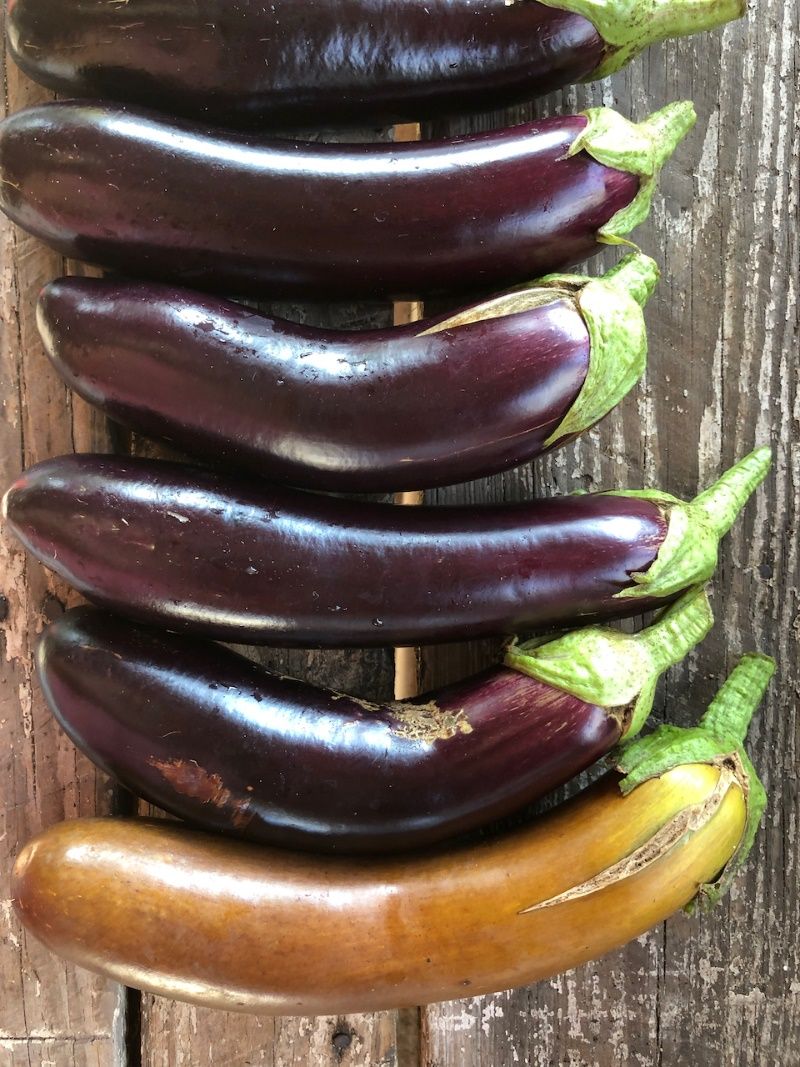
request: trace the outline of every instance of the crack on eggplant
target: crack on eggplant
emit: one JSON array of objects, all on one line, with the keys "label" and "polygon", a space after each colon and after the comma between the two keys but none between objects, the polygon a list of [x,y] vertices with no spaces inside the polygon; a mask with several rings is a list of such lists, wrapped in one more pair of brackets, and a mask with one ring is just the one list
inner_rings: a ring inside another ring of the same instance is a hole
[{"label": "crack on eggplant", "polygon": [[428,336],[451,329],[461,328],[475,323],[520,313],[563,301],[574,307],[576,303],[573,295],[560,288],[537,287],[532,289],[508,292],[457,313],[419,333],[418,337]]},{"label": "crack on eggplant", "polygon": [[456,711],[444,710],[433,700],[423,704],[398,703],[390,705],[393,721],[389,723],[389,729],[395,736],[414,741],[433,742],[439,740],[448,740],[459,734],[468,734],[473,732],[473,727],[466,719],[463,709]]},{"label": "crack on eggplant", "polygon": [[644,869],[665,856],[689,834],[706,825],[720,807],[727,792],[734,784],[741,788],[742,784],[735,771],[728,763],[720,764],[720,775],[713,789],[702,802],[683,808],[641,846],[628,855],[587,880],[561,893],[538,903],[519,910],[517,915],[523,915],[578,899],[600,891],[616,883],[639,873]]},{"label": "crack on eggplant", "polygon": [[195,761],[178,759],[160,760],[154,756],[149,756],[147,762],[150,766],[157,770],[178,793],[206,804],[211,804],[223,811],[229,812],[232,826],[237,829],[242,829],[248,825],[253,817],[250,799],[237,797],[226,787],[220,775],[208,772]]}]

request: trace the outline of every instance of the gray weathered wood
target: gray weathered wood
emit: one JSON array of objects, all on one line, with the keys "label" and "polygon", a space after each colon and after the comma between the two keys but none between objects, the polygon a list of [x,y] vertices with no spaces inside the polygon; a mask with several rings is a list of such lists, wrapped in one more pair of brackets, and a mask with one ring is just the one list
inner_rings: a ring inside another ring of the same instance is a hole
[{"label": "gray weathered wood", "polygon": [[[71,596],[65,585],[29,558],[12,539],[0,531],[0,838],[0,1065],[47,1063],[111,1066],[122,1036],[121,992],[117,986],[63,963],[27,937],[11,912],[9,878],[13,859],[25,841],[45,826],[62,819],[108,811],[111,795],[106,779],[66,741],[52,721],[34,679],[32,653],[36,636],[48,619],[61,612]],[[0,426],[0,480],[4,489],[25,467],[50,455],[77,447],[103,449],[108,446],[104,424],[79,400],[71,401],[40,347],[34,320],[34,301],[41,284],[63,271],[64,262],[0,218],[0,395],[3,405]],[[46,97],[7,66],[3,52],[4,110],[13,110]]]},{"label": "gray weathered wood", "polygon": [[[528,989],[428,1008],[423,1017],[423,1063],[428,1067],[505,1067],[510,1064],[605,1066],[622,1063],[676,1067],[770,1067],[800,1063],[797,898],[797,755],[794,717],[798,694],[798,504],[800,500],[797,371],[798,14],[793,2],[760,4],[747,20],[720,33],[657,47],[608,84],[570,92],[541,105],[569,108],[604,103],[638,117],[672,99],[690,97],[698,109],[698,126],[663,173],[652,221],[637,232],[637,241],[662,264],[663,280],[648,312],[652,348],[646,385],[585,440],[535,468],[433,494],[435,501],[505,499],[585,488],[657,484],[679,495],[691,495],[756,443],[773,442],[777,462],[767,485],[725,544],[714,589],[718,628],[684,666],[669,673],[657,709],[681,724],[694,721],[739,651],[757,648],[777,656],[780,673],[750,734],[749,746],[772,800],[752,858],[727,900],[710,915],[690,919],[681,915],[608,958]],[[490,655],[485,646],[422,657],[426,683],[471,670]],[[463,121],[450,130],[475,127]]]}]

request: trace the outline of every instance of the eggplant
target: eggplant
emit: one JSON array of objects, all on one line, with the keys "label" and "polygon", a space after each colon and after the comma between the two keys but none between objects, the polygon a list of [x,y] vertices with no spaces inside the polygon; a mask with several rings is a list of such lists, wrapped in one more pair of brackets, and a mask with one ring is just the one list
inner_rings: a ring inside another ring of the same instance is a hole
[{"label": "eggplant", "polygon": [[636,126],[605,107],[448,141],[344,145],[261,140],[182,122],[170,122],[150,113],[89,103],[59,102],[21,110],[0,123],[0,207],[14,221],[63,254],[135,275],[266,298],[284,295],[317,299],[380,296],[465,289],[488,291],[577,263],[616,241],[646,217],[659,170],[696,119],[691,103],[673,103]]},{"label": "eggplant", "polygon": [[517,465],[573,438],[603,417],[630,389],[645,369],[647,344],[642,309],[659,276],[654,261],[634,253],[599,280],[560,274],[450,314],[392,329],[357,332],[325,331],[261,316],[244,307],[188,291],[150,284],[66,276],[44,287],[38,306],[38,325],[50,359],[71,387],[111,418],[198,455],[250,470],[271,480],[314,489],[363,492],[402,491],[469,480]]},{"label": "eggplant", "polygon": [[168,462],[116,456],[70,455],[45,461],[24,473],[7,492],[2,506],[9,526],[27,549],[96,604],[141,621],[233,641],[294,646],[415,645],[636,614],[656,607],[713,574],[720,540],[770,466],[770,449],[764,446],[745,458],[690,504],[654,490],[589,494],[498,506],[399,507],[269,487],[219,473]]},{"label": "eggplant", "polygon": [[667,0],[633,5],[625,0],[551,0],[511,3],[507,0],[341,0],[150,0],[145,4],[104,0],[14,0],[9,6],[7,32],[11,55],[29,77],[61,93],[135,103],[224,125],[247,126],[415,121],[435,115],[508,106],[575,82],[603,77],[620,68],[650,43],[715,27],[744,14],[742,0]]},{"label": "eggplant", "polygon": [[585,628],[545,643],[512,645],[503,665],[405,702],[377,704],[271,673],[228,649],[194,639],[139,628],[89,606],[69,611],[45,629],[37,648],[38,678],[52,712],[69,737],[99,766],[134,793],[199,826],[281,846],[319,851],[386,852],[426,845],[476,828],[521,808],[582,772],[621,740],[636,735],[649,714],[658,677],[707,634],[714,620],[704,590],[693,588],[648,628],[633,636],[602,627]]},{"label": "eggplant", "polygon": [[749,721],[775,667],[767,657],[747,656],[737,666],[699,726],[689,731],[666,727],[623,748],[616,770],[569,802],[516,829],[476,843],[396,857],[319,857],[226,839],[159,820],[79,819],[54,825],[25,846],[15,862],[11,891],[13,904],[26,930],[53,952],[128,986],[212,1007],[281,1015],[341,1014],[402,1007],[507,989],[553,976],[628,942],[696,899],[714,900],[726,889],[751,847],[765,804],[764,790],[741,744]]}]

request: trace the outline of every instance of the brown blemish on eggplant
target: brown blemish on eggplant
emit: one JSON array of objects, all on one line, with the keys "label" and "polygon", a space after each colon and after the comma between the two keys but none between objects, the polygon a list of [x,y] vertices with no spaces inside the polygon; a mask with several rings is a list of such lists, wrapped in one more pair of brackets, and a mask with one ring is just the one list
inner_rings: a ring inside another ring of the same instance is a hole
[{"label": "brown blemish on eggplant", "polygon": [[222,810],[231,812],[231,825],[237,829],[243,829],[251,820],[253,816],[249,810],[251,802],[249,798],[237,798],[230,790],[226,788],[220,775],[208,772],[193,760],[160,760],[151,755],[147,761],[149,765],[159,771],[177,792],[206,804],[212,804]]},{"label": "brown blemish on eggplant", "polygon": [[424,704],[400,703],[390,705],[393,720],[388,727],[395,736],[415,741],[432,742],[438,740],[447,740],[459,734],[468,734],[473,732],[473,727],[466,719],[462,710],[454,711],[443,711],[434,700]]},{"label": "brown blemish on eggplant", "polygon": [[735,786],[742,789],[742,782],[735,771],[727,763],[722,765],[719,778],[712,791],[703,802],[689,806],[681,810],[643,845],[616,863],[606,868],[593,877],[555,896],[520,910],[518,914],[523,915],[560,904],[598,892],[626,878],[633,876],[663,857],[689,834],[700,829],[708,823],[719,808],[729,788]]}]

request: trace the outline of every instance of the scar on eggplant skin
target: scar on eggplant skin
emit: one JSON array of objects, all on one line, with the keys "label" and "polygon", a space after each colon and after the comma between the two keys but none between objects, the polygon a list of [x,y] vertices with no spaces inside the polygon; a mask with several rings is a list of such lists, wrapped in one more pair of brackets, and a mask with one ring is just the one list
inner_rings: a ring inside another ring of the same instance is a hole
[{"label": "scar on eggplant skin", "polygon": [[473,727],[465,718],[462,710],[455,712],[442,710],[434,700],[424,704],[400,704],[390,705],[394,721],[390,725],[391,732],[397,736],[411,740],[430,742],[450,739],[459,733],[468,734],[473,732]]},{"label": "scar on eggplant skin", "polygon": [[242,829],[249,824],[253,816],[248,810],[251,802],[249,798],[237,798],[226,788],[219,774],[206,772],[196,761],[175,759],[169,760],[160,760],[153,756],[148,758],[148,764],[158,770],[177,792],[205,803],[210,803],[223,810],[232,809],[231,823],[237,829]]},{"label": "scar on eggplant skin", "polygon": [[[413,704],[400,702],[381,705],[338,691],[330,691],[330,696],[335,700],[346,700],[369,712],[382,712],[387,708],[391,710],[392,720],[389,724],[389,729],[394,735],[405,739],[432,742],[438,740],[447,740],[459,733],[468,734],[473,732],[473,727],[465,719],[461,710],[457,712],[443,711],[434,700],[423,704]],[[287,680],[296,681],[292,678]]]},{"label": "scar on eggplant skin", "polygon": [[646,842],[631,853],[589,879],[555,896],[520,910],[518,914],[523,915],[595,893],[618,881],[633,876],[665,855],[687,835],[707,824],[720,806],[728,789],[735,784],[742,785],[742,781],[729,766],[721,765],[720,778],[705,800],[682,809]]}]

